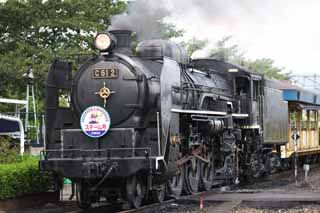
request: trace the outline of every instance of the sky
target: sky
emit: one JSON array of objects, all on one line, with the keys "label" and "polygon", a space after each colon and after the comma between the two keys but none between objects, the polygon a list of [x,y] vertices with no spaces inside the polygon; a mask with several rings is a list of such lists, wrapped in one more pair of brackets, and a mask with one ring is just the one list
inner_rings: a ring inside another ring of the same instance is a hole
[{"label": "sky", "polygon": [[[285,68],[285,71],[291,71],[294,73],[320,73],[320,0],[314,0],[225,0],[168,0],[167,4],[171,12],[167,20],[174,23],[180,28],[185,29],[185,39],[196,37],[200,39],[208,39],[211,44],[225,36],[232,35],[234,43],[239,45],[244,52],[247,58],[254,59],[265,57],[272,58],[277,66]],[[206,51],[201,51],[194,54],[197,56],[205,56]]]}]

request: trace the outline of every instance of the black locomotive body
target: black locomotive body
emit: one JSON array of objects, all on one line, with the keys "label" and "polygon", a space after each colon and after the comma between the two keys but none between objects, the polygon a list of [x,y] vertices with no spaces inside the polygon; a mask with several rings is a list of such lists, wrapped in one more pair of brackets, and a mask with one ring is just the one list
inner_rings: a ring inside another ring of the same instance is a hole
[{"label": "black locomotive body", "polygon": [[[213,185],[234,181],[246,177],[257,177],[269,173],[276,165],[277,157],[274,150],[287,142],[287,129],[275,127],[288,118],[280,110],[277,116],[270,112],[272,106],[265,99],[265,95],[273,100],[271,104],[285,106],[281,96],[272,88],[267,87],[263,76],[251,72],[241,67],[215,59],[199,59],[190,61],[184,49],[172,42],[160,40],[143,41],[137,46],[135,57],[131,54],[130,31],[113,31],[106,35],[111,37],[110,49],[86,61],[73,76],[70,62],[54,61],[49,71],[46,88],[46,147],[43,158],[40,162],[40,169],[56,172],[59,176],[68,177],[76,184],[78,201],[81,207],[86,208],[103,196],[111,202],[121,198],[129,202],[132,207],[139,207],[143,199],[163,200],[166,191],[178,195],[210,189]],[[111,127],[104,136],[96,138],[88,137],[81,128],[80,119],[83,112],[90,106],[100,106],[110,113]],[[61,96],[70,93],[70,107],[61,107]]]}]

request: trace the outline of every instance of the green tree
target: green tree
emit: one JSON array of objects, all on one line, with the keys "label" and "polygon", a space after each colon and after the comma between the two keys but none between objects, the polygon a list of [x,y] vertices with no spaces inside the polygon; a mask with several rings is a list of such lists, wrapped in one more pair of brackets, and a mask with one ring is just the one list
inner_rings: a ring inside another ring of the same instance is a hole
[{"label": "green tree", "polygon": [[177,28],[176,25],[175,25],[171,23],[162,22],[160,26],[160,34],[163,35],[163,39],[178,38],[183,36],[184,34],[184,30],[180,29]]},{"label": "green tree", "polygon": [[93,1],[79,0],[9,0],[4,2],[0,2],[0,97],[15,98],[24,98],[25,85],[22,76],[26,71],[29,64],[32,64],[36,80],[37,96],[41,98],[44,96],[43,89],[47,71],[50,63],[54,58],[64,58],[71,55],[84,53],[89,54],[93,53],[93,39],[96,32],[104,30],[109,26],[110,20],[113,15],[123,12],[127,6],[123,1],[105,0],[97,0]]},{"label": "green tree", "polygon": [[[0,3],[0,97],[21,99],[25,99],[26,83],[22,75],[27,71],[29,65],[32,64],[35,77],[35,87],[37,102],[38,114],[43,110],[44,86],[47,73],[51,61],[57,58],[64,58],[74,61],[75,55],[84,54],[93,54],[95,51],[93,47],[93,42],[96,32],[107,30],[112,16],[116,14],[121,13],[126,9],[126,5],[123,1],[107,0],[96,0],[92,1],[80,0],[8,0]],[[13,106],[1,105],[0,112],[13,112]]]},{"label": "green tree", "polygon": [[24,42],[33,46],[39,47],[48,48],[52,51],[56,52],[61,48],[77,48],[86,49],[91,47],[91,40],[95,32],[105,30],[108,26],[112,15],[122,12],[125,8],[125,4],[121,1],[103,0],[88,1],[82,0],[27,0],[23,1],[17,0],[9,0],[0,4],[0,32],[1,52],[6,51],[15,50],[18,46],[18,42]]},{"label": "green tree", "polygon": [[248,59],[244,57],[244,53],[237,44],[232,44],[232,36],[226,36],[220,40],[216,43],[215,48],[210,51],[210,56],[215,58],[224,60],[241,65],[248,68],[250,70],[263,74],[268,77],[277,79],[282,80],[290,80],[290,73],[283,73],[284,68],[280,68],[274,65],[274,61],[269,58],[263,58],[254,60]]},{"label": "green tree", "polygon": [[225,36],[220,40],[216,42],[215,47],[215,48],[210,51],[210,57],[214,57],[215,58],[224,60],[239,64],[242,64],[245,59],[244,54],[244,53],[239,47],[237,44],[233,44],[232,41],[232,36]]},{"label": "green tree", "polygon": [[206,47],[208,43],[208,40],[201,40],[194,37],[193,38],[187,41],[188,42],[183,42],[181,43],[187,50],[189,56],[192,56],[193,54],[193,53]]},{"label": "green tree", "polygon": [[249,69],[259,73],[261,73],[270,78],[273,78],[281,80],[289,80],[290,78],[290,73],[283,73],[283,68],[276,67],[273,60],[269,58],[261,58],[263,59],[250,60],[246,60],[245,62],[245,66],[249,68]]}]

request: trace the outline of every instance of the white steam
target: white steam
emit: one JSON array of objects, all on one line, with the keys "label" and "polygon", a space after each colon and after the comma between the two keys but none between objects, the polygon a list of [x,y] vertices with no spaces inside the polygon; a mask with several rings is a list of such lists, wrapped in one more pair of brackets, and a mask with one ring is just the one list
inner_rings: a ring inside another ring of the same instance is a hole
[{"label": "white steam", "polygon": [[126,13],[114,16],[111,21],[111,30],[118,29],[125,29],[130,30],[136,33],[139,40],[154,39],[163,37],[163,32],[161,27],[161,23],[165,18],[171,14],[165,4],[161,4],[162,0],[157,1],[147,0],[137,0],[129,3],[128,10]]},{"label": "white steam", "polygon": [[[225,36],[232,35],[234,43],[239,44],[240,48],[247,52],[246,56],[252,59],[266,57],[273,58],[277,65],[293,70],[314,72],[320,65],[318,58],[320,54],[320,28],[316,27],[320,18],[320,1],[316,0],[300,1],[302,0],[269,0],[265,1],[251,0],[137,0],[131,2],[127,13],[117,16],[112,19],[113,28],[122,29],[129,29],[136,32],[140,39],[160,38],[163,36],[160,22],[164,20],[176,24],[179,29],[184,29],[186,33],[184,39],[188,40],[195,36],[198,39],[208,39],[211,45]],[[301,59],[301,52],[308,54],[306,60]]]}]

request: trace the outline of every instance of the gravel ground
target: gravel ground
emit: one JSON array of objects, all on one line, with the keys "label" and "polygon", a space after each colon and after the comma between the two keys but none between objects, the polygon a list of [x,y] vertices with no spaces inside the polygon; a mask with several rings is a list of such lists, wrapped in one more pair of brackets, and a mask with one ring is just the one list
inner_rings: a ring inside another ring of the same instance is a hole
[{"label": "gravel ground", "polygon": [[[188,213],[207,212],[216,212],[217,208],[219,208],[223,206],[223,209],[226,209],[225,203],[221,202],[218,202],[204,203],[202,209],[200,209],[199,202],[191,201],[182,201],[184,202],[179,201],[170,204],[166,206],[161,206],[157,211],[153,211],[151,212],[160,213]],[[232,209],[231,207],[230,210]]]},{"label": "gravel ground", "polygon": [[271,176],[266,178],[263,180],[253,184],[246,186],[240,186],[239,189],[257,190],[280,191],[285,191],[296,192],[300,191],[315,192],[320,192],[320,167],[317,167],[310,170],[307,181],[305,181],[304,172],[303,170],[299,170],[298,173],[298,182],[295,181],[293,171],[291,172],[287,172],[285,175],[281,176],[277,175],[274,177]]},{"label": "gravel ground", "polygon": [[[320,168],[319,167],[311,169],[308,177],[308,181],[305,181],[304,173],[303,169],[299,171],[298,182],[295,181],[293,172],[288,176],[281,177],[277,178],[266,178],[264,181],[247,186],[239,187],[238,191],[239,190],[255,190],[281,192],[320,192]],[[256,203],[242,203],[236,207],[232,209],[232,212],[237,213],[266,213],[277,212],[282,213],[286,212],[291,213],[298,213],[305,212],[320,213],[320,200],[319,203],[313,203],[293,202],[285,203],[281,202],[277,203],[260,203],[262,202]]]},{"label": "gravel ground", "polygon": [[303,206],[299,206],[288,208],[267,208],[269,207],[263,208],[257,208],[247,207],[243,206],[234,208],[232,211],[234,213],[275,213],[301,213],[303,212],[316,213],[320,212],[320,205],[301,205]]},{"label": "gravel ground", "polygon": [[175,212],[179,213],[186,212],[192,213],[195,212],[199,212],[200,210],[199,205],[194,204],[196,203],[183,204],[183,205],[177,203],[173,203],[163,208],[159,209],[159,213],[163,213],[168,212],[172,213]]}]

